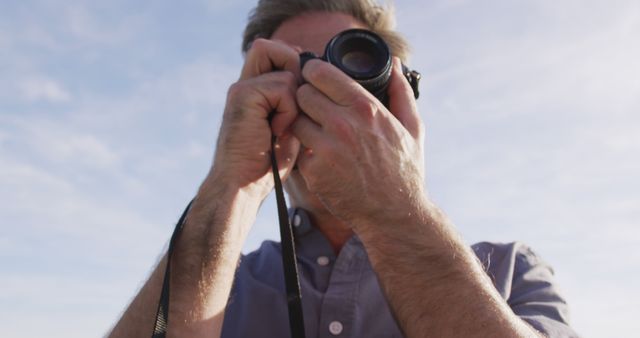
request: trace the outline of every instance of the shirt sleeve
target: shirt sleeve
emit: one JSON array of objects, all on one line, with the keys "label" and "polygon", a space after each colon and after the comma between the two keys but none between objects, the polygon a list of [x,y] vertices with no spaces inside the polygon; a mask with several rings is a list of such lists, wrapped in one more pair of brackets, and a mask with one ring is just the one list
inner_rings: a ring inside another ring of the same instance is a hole
[{"label": "shirt sleeve", "polygon": [[571,337],[580,337],[569,325],[569,311],[567,303],[561,295],[554,277],[554,270],[527,246],[520,242],[504,243],[481,242],[472,246],[475,253],[503,299],[508,303],[514,313],[533,327],[550,338]]},{"label": "shirt sleeve", "polygon": [[578,337],[577,333],[569,326],[569,310],[565,299],[561,296],[554,278],[554,270],[528,247],[518,243],[513,243],[514,267],[510,293],[507,301],[514,313],[527,322],[533,327],[549,337]]}]

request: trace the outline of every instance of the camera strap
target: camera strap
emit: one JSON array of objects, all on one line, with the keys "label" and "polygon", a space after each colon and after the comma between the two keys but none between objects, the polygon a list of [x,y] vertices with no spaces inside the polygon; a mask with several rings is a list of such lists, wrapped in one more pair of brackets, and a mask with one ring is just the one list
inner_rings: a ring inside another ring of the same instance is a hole
[{"label": "camera strap", "polygon": [[[275,147],[276,137],[274,134],[271,141],[271,158],[275,189],[280,229],[282,258],[290,328],[292,338],[304,338],[305,336],[300,287],[295,252],[295,246],[292,227],[288,216],[285,198],[276,160]],[[172,256],[176,241],[182,231],[187,214],[193,202],[193,199],[185,209],[178,222],[171,237],[167,254],[167,259],[160,299],[157,309],[152,338],[165,338],[169,322],[170,269]]]},{"label": "camera strap", "polygon": [[157,309],[153,333],[151,338],[165,338],[169,321],[169,314],[170,270],[172,254],[174,249],[175,243],[183,228],[186,217],[193,202],[193,198],[183,212],[175,228],[170,240],[167,255],[165,271],[161,293],[161,295]]},{"label": "camera strap", "polygon": [[273,134],[271,142],[271,159],[279,221],[280,229],[282,260],[284,272],[289,318],[290,329],[292,338],[304,338],[305,336],[300,287],[292,226],[288,216],[287,208],[277,164],[275,149],[276,136]]}]

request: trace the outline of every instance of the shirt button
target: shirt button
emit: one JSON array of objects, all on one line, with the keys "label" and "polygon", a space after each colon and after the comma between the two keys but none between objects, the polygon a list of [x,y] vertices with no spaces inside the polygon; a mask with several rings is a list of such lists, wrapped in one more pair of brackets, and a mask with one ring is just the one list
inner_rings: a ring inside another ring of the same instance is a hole
[{"label": "shirt button", "polygon": [[340,335],[343,330],[343,326],[341,322],[337,321],[332,321],[329,325],[329,330],[332,335]]},{"label": "shirt button", "polygon": [[297,214],[295,214],[293,220],[293,226],[295,227],[299,227],[301,225],[302,221],[301,216]]},{"label": "shirt button", "polygon": [[322,266],[326,266],[328,265],[330,261],[328,257],[324,256],[319,256],[316,261],[318,265]]}]

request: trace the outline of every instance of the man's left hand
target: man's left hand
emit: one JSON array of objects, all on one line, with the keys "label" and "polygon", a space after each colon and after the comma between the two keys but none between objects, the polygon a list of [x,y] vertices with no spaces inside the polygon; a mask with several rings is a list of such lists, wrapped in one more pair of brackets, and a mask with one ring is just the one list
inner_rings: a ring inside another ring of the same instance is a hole
[{"label": "man's left hand", "polygon": [[412,90],[402,73],[400,60],[395,58],[388,91],[389,99],[389,109],[356,82],[331,64],[316,60],[308,61],[301,73],[307,83],[299,88],[296,95],[299,106],[305,114],[299,115],[293,126],[293,132],[306,149],[298,158],[298,167],[310,192],[316,194],[330,212],[355,228],[360,224],[381,223],[393,216],[406,217],[424,202],[424,170],[423,149],[424,129],[416,105]]}]

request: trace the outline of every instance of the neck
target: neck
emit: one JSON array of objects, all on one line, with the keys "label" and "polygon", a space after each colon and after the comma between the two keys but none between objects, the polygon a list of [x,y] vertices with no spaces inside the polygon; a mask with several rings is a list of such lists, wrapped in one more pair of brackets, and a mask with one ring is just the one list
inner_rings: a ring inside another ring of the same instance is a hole
[{"label": "neck", "polygon": [[348,225],[325,210],[320,211],[314,210],[308,210],[312,224],[316,228],[326,237],[333,249],[335,254],[338,255],[345,243],[353,236],[353,232]]}]

